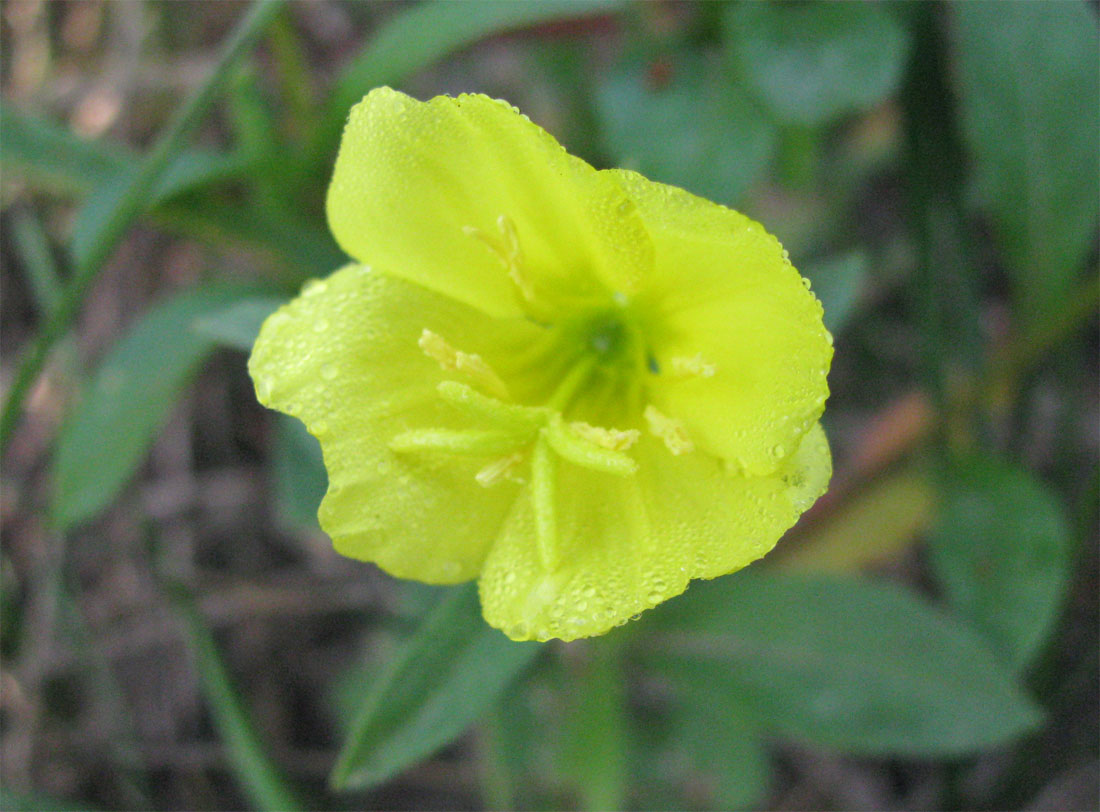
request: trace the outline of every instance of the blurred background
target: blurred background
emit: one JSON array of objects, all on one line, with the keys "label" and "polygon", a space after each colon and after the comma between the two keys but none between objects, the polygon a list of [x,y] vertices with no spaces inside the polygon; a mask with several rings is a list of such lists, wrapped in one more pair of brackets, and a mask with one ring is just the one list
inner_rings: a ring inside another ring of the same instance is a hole
[{"label": "blurred background", "polygon": [[[1099,44],[1095,3],[348,2],[241,3],[3,0],[2,27],[0,379],[4,393],[0,579],[0,805],[5,809],[417,809],[1093,809],[1098,801],[1098,248]],[[690,590],[604,638],[568,644],[514,644],[482,623],[472,591],[407,584],[333,553],[314,516],[326,479],[315,442],[298,425],[258,406],[244,364],[261,319],[305,282],[343,263],[325,225],[322,201],[346,112],[367,90],[388,83],[421,98],[473,90],[509,100],[595,167],[624,166],[745,211],[779,236],[823,303],[837,346],[825,423],[836,458],[832,489],[761,564]]]}]

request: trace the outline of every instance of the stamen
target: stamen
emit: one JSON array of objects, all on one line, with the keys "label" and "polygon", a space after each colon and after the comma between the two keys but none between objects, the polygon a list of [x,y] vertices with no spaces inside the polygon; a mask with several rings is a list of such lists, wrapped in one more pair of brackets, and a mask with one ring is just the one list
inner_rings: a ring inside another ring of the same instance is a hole
[{"label": "stamen", "polygon": [[437,361],[444,370],[462,372],[488,393],[502,399],[509,400],[510,396],[506,385],[489,365],[478,354],[469,354],[456,349],[440,336],[425,328],[418,341],[418,345],[427,356]]},{"label": "stamen", "polygon": [[595,470],[620,476],[631,476],[637,471],[637,464],[633,458],[621,451],[614,450],[591,442],[576,433],[562,421],[559,415],[555,415],[541,433],[557,454],[575,464]]},{"label": "stamen", "polygon": [[555,508],[556,474],[556,461],[546,440],[540,437],[535,443],[532,455],[531,468],[531,483],[532,505],[535,517],[537,546],[540,562],[545,572],[550,573],[557,569],[560,552]]},{"label": "stamen", "polygon": [[668,417],[663,414],[650,403],[643,412],[651,433],[663,441],[670,452],[674,455],[679,455],[693,451],[694,446],[683,424],[678,420]]},{"label": "stamen", "polygon": [[466,384],[452,380],[443,380],[437,386],[437,391],[444,400],[475,418],[480,418],[493,423],[503,423],[515,426],[526,426],[533,429],[545,422],[545,410],[508,403],[482,394]]},{"label": "stamen", "polygon": [[624,430],[610,429],[591,425],[580,421],[569,424],[572,431],[588,442],[593,443],[604,448],[616,451],[623,451],[628,449],[636,443],[640,436],[640,432],[636,429]]},{"label": "stamen", "polygon": [[514,224],[508,216],[501,213],[496,223],[501,235],[499,240],[472,226],[463,226],[464,233],[479,240],[493,252],[507,269],[509,276],[527,301],[531,302],[535,301],[535,293],[532,285],[522,272],[523,260],[522,250]]},{"label": "stamen", "polygon": [[430,451],[454,454],[483,455],[493,455],[511,452],[527,439],[512,432],[464,430],[430,429],[416,429],[396,435],[389,443],[390,449],[397,453]]},{"label": "stamen", "polygon": [[514,474],[515,469],[523,462],[523,454],[518,452],[511,455],[500,458],[490,463],[480,470],[475,476],[476,481],[483,487],[488,488],[505,478],[515,481],[523,481]]},{"label": "stamen", "polygon": [[701,355],[697,354],[692,357],[675,356],[670,359],[670,365],[673,376],[680,378],[699,377],[708,378],[713,377],[716,372],[715,365],[704,360]]}]

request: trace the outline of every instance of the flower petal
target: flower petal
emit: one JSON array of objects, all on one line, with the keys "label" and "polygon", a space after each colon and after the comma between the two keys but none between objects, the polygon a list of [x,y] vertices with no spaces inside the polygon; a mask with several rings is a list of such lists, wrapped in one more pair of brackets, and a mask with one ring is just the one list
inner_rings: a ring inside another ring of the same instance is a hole
[{"label": "flower petal", "polygon": [[503,364],[519,345],[530,343],[538,329],[525,320],[495,320],[417,285],[358,266],[348,266],[325,280],[308,283],[300,296],[271,316],[264,324],[248,365],[263,405],[300,417],[321,443],[330,486],[319,511],[320,523],[343,555],[375,562],[392,574],[437,584],[473,579],[519,488],[507,480],[485,489],[474,478],[493,457],[455,457],[424,452],[396,454],[389,445],[400,433],[423,428],[469,430],[471,421],[439,398],[436,385],[450,375],[418,346],[425,328],[466,352],[479,354],[490,367]]},{"label": "flower petal", "polygon": [[[353,257],[497,316],[519,315],[523,288],[581,299],[611,291],[630,293],[652,265],[652,247],[634,205],[613,180],[570,155],[548,134],[508,104],[480,95],[434,98],[424,103],[386,87],[373,90],[352,110],[342,141],[327,202],[329,222],[337,241]],[[511,279],[507,260],[519,248],[517,280]]]},{"label": "flower petal", "polygon": [[[649,377],[649,397],[658,410],[682,422],[696,446],[738,464],[747,474],[758,475],[774,471],[821,415],[828,392],[826,377],[833,353],[831,339],[823,325],[821,306],[788,260],[779,242],[754,221],[734,211],[625,170],[610,170],[638,205],[655,245],[655,270],[637,296],[640,309],[647,313],[647,334],[659,373]],[[676,374],[692,369],[701,374]]]},{"label": "flower petal", "polygon": [[485,619],[515,639],[572,639],[600,634],[684,590],[691,578],[711,578],[740,569],[767,553],[803,511],[824,491],[832,467],[825,435],[818,425],[772,476],[750,477],[732,473],[716,458],[697,453],[672,456],[656,438],[643,437],[635,448],[639,469],[634,477],[616,477],[560,461],[557,528],[561,541],[561,564],[552,573],[544,571],[533,540],[537,532],[529,491],[522,492],[486,560],[479,584]]}]

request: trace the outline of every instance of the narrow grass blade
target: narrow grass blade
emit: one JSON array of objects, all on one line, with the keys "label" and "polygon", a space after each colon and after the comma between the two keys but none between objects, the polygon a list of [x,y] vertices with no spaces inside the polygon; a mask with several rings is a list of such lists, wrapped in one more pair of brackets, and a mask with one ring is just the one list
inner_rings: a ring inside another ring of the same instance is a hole
[{"label": "narrow grass blade", "polygon": [[9,442],[24,401],[56,341],[67,332],[90,286],[134,219],[149,207],[155,184],[169,163],[182,149],[186,140],[211,106],[241,55],[250,49],[281,5],[283,0],[261,0],[250,8],[225,47],[212,74],[203,85],[174,116],[133,178],[117,196],[110,197],[111,205],[97,217],[99,224],[95,236],[87,239],[87,249],[77,256],[72,279],[59,306],[51,313],[18,367],[0,417],[0,453]]},{"label": "narrow grass blade", "polygon": [[469,585],[454,589],[427,617],[424,624],[397,654],[387,674],[367,694],[351,735],[345,742],[330,781],[338,789],[364,788],[385,780],[452,741],[484,713],[493,701],[541,650],[540,644],[513,642],[483,621],[475,586]]},{"label": "narrow grass blade", "polygon": [[258,734],[221,658],[212,635],[187,596],[179,589],[173,589],[173,604],[185,627],[202,688],[210,707],[215,725],[225,746],[228,759],[241,787],[257,809],[278,812],[300,809],[300,804],[279,770],[269,759]]}]

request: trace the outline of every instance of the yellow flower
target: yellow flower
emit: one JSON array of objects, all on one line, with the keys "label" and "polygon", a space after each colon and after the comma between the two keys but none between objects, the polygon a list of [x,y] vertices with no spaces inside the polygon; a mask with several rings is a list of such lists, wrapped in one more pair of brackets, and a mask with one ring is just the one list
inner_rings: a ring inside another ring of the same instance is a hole
[{"label": "yellow flower", "polygon": [[403,577],[444,585],[479,578],[484,617],[515,639],[575,638],[599,634],[685,589],[690,579],[729,574],[765,554],[826,488],[832,465],[821,425],[832,348],[819,305],[775,238],[737,212],[623,170],[595,171],[508,104],[475,94],[420,101],[381,87],[351,110],[326,204],[332,231],[355,263],[310,284],[265,322],[248,364],[261,403],[300,418],[321,443],[330,483],[318,517],[339,551]]}]

